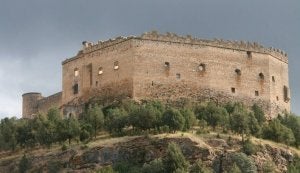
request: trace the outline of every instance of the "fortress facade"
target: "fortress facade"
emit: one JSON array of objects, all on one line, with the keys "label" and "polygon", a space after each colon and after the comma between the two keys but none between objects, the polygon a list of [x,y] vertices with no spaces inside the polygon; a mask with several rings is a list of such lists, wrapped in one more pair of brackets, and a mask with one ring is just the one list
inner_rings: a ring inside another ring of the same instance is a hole
[{"label": "fortress facade", "polygon": [[78,116],[82,110],[84,104],[94,99],[105,101],[126,98],[131,98],[136,100],[151,99],[156,99],[164,101],[172,101],[180,99],[191,99],[197,101],[215,101],[221,103],[232,101],[241,102],[248,106],[258,103],[270,118],[284,111],[290,111],[290,96],[288,74],[288,61],[287,54],[278,49],[264,47],[257,43],[217,40],[207,40],[194,38],[190,36],[178,36],[172,33],[160,34],[154,31],[137,36],[119,37],[95,44],[83,41],[83,47],[77,55],[62,62],[62,92],[44,98],[40,93],[29,93],[23,94],[23,118],[31,118],[40,113],[46,112],[51,107],[59,107],[64,116]]}]

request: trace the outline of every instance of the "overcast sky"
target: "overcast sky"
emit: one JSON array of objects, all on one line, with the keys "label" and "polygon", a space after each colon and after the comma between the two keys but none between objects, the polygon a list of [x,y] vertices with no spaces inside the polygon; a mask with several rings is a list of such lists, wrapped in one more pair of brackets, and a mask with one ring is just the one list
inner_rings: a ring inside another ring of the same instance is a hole
[{"label": "overcast sky", "polygon": [[209,39],[218,38],[233,40],[239,40],[256,41],[266,46],[280,48],[286,51],[289,57],[289,69],[292,107],[292,111],[300,115],[300,82],[299,78],[300,70],[300,61],[299,57],[300,51],[300,0],[294,0],[196,0],[111,0],[105,1],[93,0],[0,0],[0,119],[6,116],[14,116],[21,117],[22,103],[22,93],[34,91],[41,92],[45,96],[61,91],[61,61],[76,54],[81,47],[81,42],[85,40],[94,41],[103,40],[118,36],[139,35],[144,32],[154,30],[161,32],[174,32],[181,35],[189,34],[196,37]]}]

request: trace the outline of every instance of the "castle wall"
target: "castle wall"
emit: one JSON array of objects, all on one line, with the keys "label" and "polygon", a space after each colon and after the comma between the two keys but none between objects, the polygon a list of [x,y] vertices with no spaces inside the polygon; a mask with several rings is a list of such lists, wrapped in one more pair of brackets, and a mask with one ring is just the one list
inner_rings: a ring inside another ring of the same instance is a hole
[{"label": "castle wall", "polygon": [[[148,40],[136,40],[136,49],[134,62],[135,66],[134,77],[134,97],[141,99],[145,98],[168,99],[175,100],[179,98],[190,98],[200,100],[215,100],[220,102],[237,101],[241,101],[250,106],[254,103],[259,103],[265,110],[267,115],[271,115],[271,106],[270,102],[271,96],[271,81],[272,75],[278,76],[278,86],[282,85],[282,81],[288,85],[287,78],[287,64],[267,54],[254,52],[248,55],[247,51],[221,48],[217,47],[170,42],[163,42]],[[278,66],[282,66],[282,71],[268,70],[273,68],[273,63],[277,63]],[[280,107],[280,112],[285,108],[289,111],[288,103],[280,105],[275,105]],[[205,64],[205,71],[199,71],[199,64]],[[282,94],[280,87],[276,89],[277,94]],[[165,68],[165,61],[170,64],[169,68]],[[240,75],[236,73],[236,69],[240,69]],[[259,75],[261,73],[264,77],[263,81]]]},{"label": "castle wall", "polygon": [[61,104],[62,94],[62,92],[58,92],[60,93],[57,93],[47,97],[43,97],[43,98],[38,100],[37,106],[38,108],[38,112],[41,113],[46,114],[50,108],[60,108]]},{"label": "castle wall", "polygon": [[38,100],[42,98],[42,97],[41,93],[32,92],[30,93],[26,93],[22,95],[23,100],[22,103],[22,114],[23,118],[31,118],[38,113]]},{"label": "castle wall", "polygon": [[[80,104],[85,102],[92,98],[107,100],[112,100],[117,99],[120,97],[132,97],[133,62],[133,49],[131,49],[131,41],[125,41],[101,49],[91,50],[84,48],[82,55],[77,55],[81,57],[63,64],[63,96],[62,105],[75,104]],[[79,90],[78,94],[74,94],[72,86],[77,83],[79,86]],[[74,76],[74,69],[78,69],[78,77]],[[71,112],[70,108],[67,109]]]}]

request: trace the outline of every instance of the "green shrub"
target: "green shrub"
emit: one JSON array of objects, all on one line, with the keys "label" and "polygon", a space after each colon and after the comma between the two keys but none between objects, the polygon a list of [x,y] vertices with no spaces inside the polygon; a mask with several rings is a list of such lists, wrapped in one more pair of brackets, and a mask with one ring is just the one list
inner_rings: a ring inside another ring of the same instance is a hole
[{"label": "green shrub", "polygon": [[176,143],[173,142],[168,145],[167,154],[163,161],[164,168],[166,173],[172,173],[178,169],[182,170],[187,171],[189,165],[188,161],[187,161],[182,153],[181,149],[180,148]]},{"label": "green shrub", "polygon": [[270,161],[268,161],[263,164],[263,168],[262,168],[264,173],[274,173],[276,169],[276,164],[275,166],[274,162]]},{"label": "green shrub", "polygon": [[191,167],[190,169],[190,173],[212,173],[212,170],[206,167],[201,160],[197,160]]},{"label": "green shrub", "polygon": [[20,173],[24,173],[31,168],[31,161],[27,158],[25,154],[24,154],[19,163],[19,171]]},{"label": "green shrub", "polygon": [[47,167],[48,173],[56,173],[60,171],[63,167],[62,163],[58,161],[49,161]]},{"label": "green shrub", "polygon": [[243,147],[243,149],[242,147],[244,153],[248,155],[251,155],[256,153],[258,149],[257,148],[251,141],[252,140],[248,139],[244,142]]},{"label": "green shrub", "polygon": [[242,172],[238,166],[237,167],[236,163],[234,163],[228,172],[231,173],[242,173]]},{"label": "green shrub", "polygon": [[66,151],[68,149],[67,145],[63,144],[61,148],[62,151]]},{"label": "green shrub", "polygon": [[112,167],[113,166],[107,166],[105,167],[104,167],[98,170],[97,173],[119,173],[115,171],[114,171]]},{"label": "green shrub", "polygon": [[150,162],[149,164],[145,163],[142,168],[142,172],[145,173],[164,173],[163,163],[161,158],[157,159],[156,159]]}]

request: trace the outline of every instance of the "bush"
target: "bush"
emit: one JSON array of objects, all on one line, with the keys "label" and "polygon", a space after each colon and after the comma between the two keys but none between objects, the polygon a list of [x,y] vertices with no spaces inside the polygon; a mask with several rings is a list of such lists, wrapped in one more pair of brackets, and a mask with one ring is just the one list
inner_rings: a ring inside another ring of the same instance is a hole
[{"label": "bush", "polygon": [[184,118],[180,112],[178,110],[174,109],[170,109],[165,112],[164,113],[162,118],[163,122],[163,124],[169,126],[169,128],[172,132],[176,132],[178,130],[182,130],[183,127],[185,122]]},{"label": "bush", "polygon": [[191,166],[190,173],[212,173],[212,170],[206,167],[201,160],[198,160]]},{"label": "bush", "polygon": [[27,158],[25,154],[24,154],[19,163],[19,171],[20,173],[24,173],[31,168],[31,161]]},{"label": "bush", "polygon": [[276,169],[276,164],[275,166],[274,162],[270,161],[268,161],[263,164],[263,168],[262,168],[264,173],[274,173]]},{"label": "bush", "polygon": [[108,166],[104,167],[98,170],[97,173],[117,173],[117,172],[113,170],[112,166]]},{"label": "bush", "polygon": [[168,145],[167,154],[164,160],[163,161],[164,168],[166,173],[172,173],[178,169],[185,171],[187,171],[189,164],[186,160],[181,150],[178,145],[173,142]]},{"label": "bush", "polygon": [[61,148],[62,151],[66,151],[68,149],[67,145],[63,144]]},{"label": "bush", "polygon": [[60,171],[63,167],[62,163],[58,161],[49,161],[47,166],[48,172],[49,173],[56,173]]},{"label": "bush", "polygon": [[253,144],[250,139],[247,139],[244,143],[243,148],[242,148],[244,153],[248,155],[251,155],[256,153],[258,149],[257,149],[256,145]]},{"label": "bush", "polygon": [[163,163],[161,158],[157,159],[156,159],[150,162],[149,164],[145,163],[142,168],[142,172],[145,173],[164,173]]},{"label": "bush", "polygon": [[239,169],[244,173],[256,173],[257,171],[257,169],[254,162],[251,158],[247,157],[247,155],[243,153],[229,153],[227,156],[223,157],[216,158],[213,162],[213,168],[214,172],[219,173],[221,169],[221,168],[225,171],[230,172],[235,163]]}]

